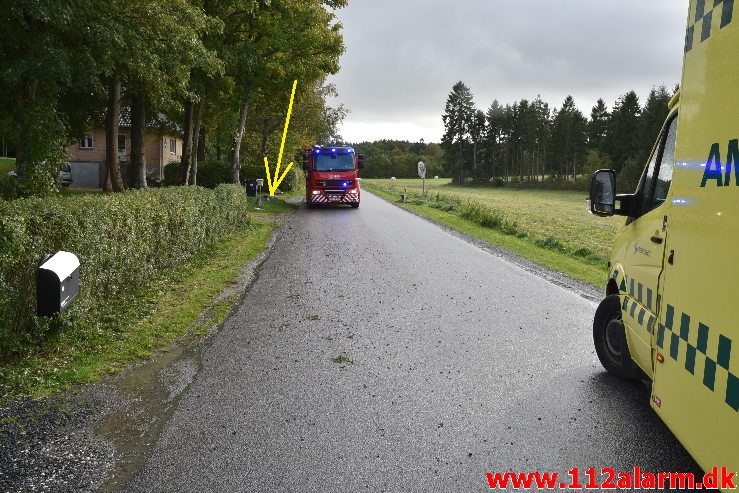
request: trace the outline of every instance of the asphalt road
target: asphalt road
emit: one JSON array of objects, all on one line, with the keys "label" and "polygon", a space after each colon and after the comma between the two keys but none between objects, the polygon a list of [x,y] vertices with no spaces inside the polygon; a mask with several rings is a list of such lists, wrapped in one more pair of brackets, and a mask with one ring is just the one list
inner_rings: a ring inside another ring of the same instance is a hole
[{"label": "asphalt road", "polygon": [[548,281],[365,192],[360,209],[301,210],[292,217],[243,303],[204,350],[201,368],[164,429],[145,464],[125,490],[137,492],[408,491],[486,491],[485,471],[568,470],[575,466],[629,470],[635,466],[654,471],[694,470],[697,466],[648,406],[649,391],[644,384],[624,384],[603,373],[592,347],[591,324],[595,303]]}]

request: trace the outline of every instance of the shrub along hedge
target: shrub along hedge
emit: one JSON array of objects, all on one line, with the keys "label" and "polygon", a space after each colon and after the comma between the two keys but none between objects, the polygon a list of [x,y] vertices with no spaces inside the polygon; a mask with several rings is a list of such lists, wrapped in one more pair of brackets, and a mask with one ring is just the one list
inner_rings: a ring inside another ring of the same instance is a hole
[{"label": "shrub along hedge", "polygon": [[[99,314],[116,312],[116,303],[123,295],[144,286],[154,277],[184,261],[200,250],[245,227],[248,223],[246,196],[241,186],[224,185],[212,190],[196,187],[179,187],[130,191],[118,194],[92,194],[23,199],[0,203],[0,360],[9,361],[42,345],[47,336],[64,328],[65,324],[84,322],[97,325],[97,330],[107,329]],[[65,250],[75,253],[80,258],[80,295],[71,308],[57,319],[36,318],[35,270],[42,254]]]}]

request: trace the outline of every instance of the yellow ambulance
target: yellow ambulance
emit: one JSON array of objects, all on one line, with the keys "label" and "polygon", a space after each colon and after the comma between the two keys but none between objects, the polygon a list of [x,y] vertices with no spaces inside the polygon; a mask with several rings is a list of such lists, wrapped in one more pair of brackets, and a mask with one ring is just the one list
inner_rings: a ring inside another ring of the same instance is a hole
[{"label": "yellow ambulance", "polygon": [[625,215],[626,219],[616,238],[604,300],[595,312],[594,341],[599,359],[608,371],[625,379],[652,379],[651,405],[705,471],[716,466],[739,472],[739,21],[733,0],[690,0],[681,90],[670,103],[670,111],[635,194],[616,194],[615,172],[601,169],[593,175],[589,203],[590,212],[600,216]]}]

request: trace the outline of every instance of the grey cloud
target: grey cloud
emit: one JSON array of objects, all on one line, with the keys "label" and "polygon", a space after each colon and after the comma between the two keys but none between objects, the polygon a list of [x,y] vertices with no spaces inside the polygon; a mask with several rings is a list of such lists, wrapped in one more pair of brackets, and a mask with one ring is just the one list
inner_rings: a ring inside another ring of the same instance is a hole
[{"label": "grey cloud", "polygon": [[[502,103],[540,95],[553,106],[558,106],[567,94],[572,94],[583,111],[587,112],[598,97],[603,97],[610,106],[617,96],[632,88],[645,97],[652,85],[663,83],[671,85],[679,82],[688,1],[662,0],[535,0],[497,1],[350,0],[350,6],[337,13],[343,25],[348,50],[342,61],[342,72],[333,78],[341,94],[339,101],[352,109],[344,127],[345,137],[355,140],[383,137],[440,139],[442,130],[440,116],[447,95],[455,81],[462,80],[470,86],[480,107],[487,107],[495,97]],[[404,129],[407,124],[407,135],[396,135]]]}]

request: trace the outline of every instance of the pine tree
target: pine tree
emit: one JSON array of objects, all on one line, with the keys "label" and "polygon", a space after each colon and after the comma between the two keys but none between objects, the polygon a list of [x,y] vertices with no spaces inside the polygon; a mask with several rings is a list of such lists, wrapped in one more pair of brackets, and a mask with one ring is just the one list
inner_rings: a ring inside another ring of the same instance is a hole
[{"label": "pine tree", "polygon": [[452,91],[449,95],[445,107],[445,112],[442,117],[446,131],[442,139],[442,143],[449,156],[456,154],[456,162],[458,170],[458,182],[462,183],[464,179],[464,149],[471,139],[470,135],[475,115],[473,96],[470,89],[461,81],[454,85]]},{"label": "pine tree", "polygon": [[669,112],[668,105],[672,97],[665,86],[662,85],[651,90],[641,114],[639,135],[641,136],[641,153],[637,156],[641,162],[646,162],[661,129]]},{"label": "pine tree", "polygon": [[607,152],[613,160],[616,170],[620,172],[627,160],[636,159],[643,154],[642,149],[642,139],[639,134],[640,128],[639,119],[640,121],[641,110],[638,97],[634,91],[630,91],[619,98],[615,104],[607,134],[605,146]]},{"label": "pine tree", "polygon": [[561,109],[557,111],[553,119],[552,140],[552,153],[557,165],[556,175],[564,179],[572,171],[573,179],[577,178],[578,162],[584,162],[586,151],[586,126],[587,120],[577,108],[572,96],[567,96]]},{"label": "pine tree", "polygon": [[602,98],[597,101],[596,105],[592,108],[590,120],[588,124],[588,143],[591,149],[601,151],[604,149],[606,136],[611,116],[603,99]]},{"label": "pine tree", "polygon": [[504,109],[496,99],[495,99],[485,114],[486,124],[486,128],[484,146],[484,150],[489,170],[489,175],[493,178],[498,176],[498,168],[502,153],[501,146],[503,137],[504,117]]},{"label": "pine tree", "polygon": [[484,138],[485,137],[486,125],[485,113],[479,109],[475,111],[470,132],[473,146],[473,175],[475,179],[479,179],[483,178],[479,164],[479,151]]},{"label": "pine tree", "polygon": [[532,104],[534,119],[534,148],[532,149],[535,169],[534,173],[537,177],[543,174],[542,166],[546,159],[546,155],[547,145],[550,139],[551,119],[549,105],[541,99],[539,94]]}]

